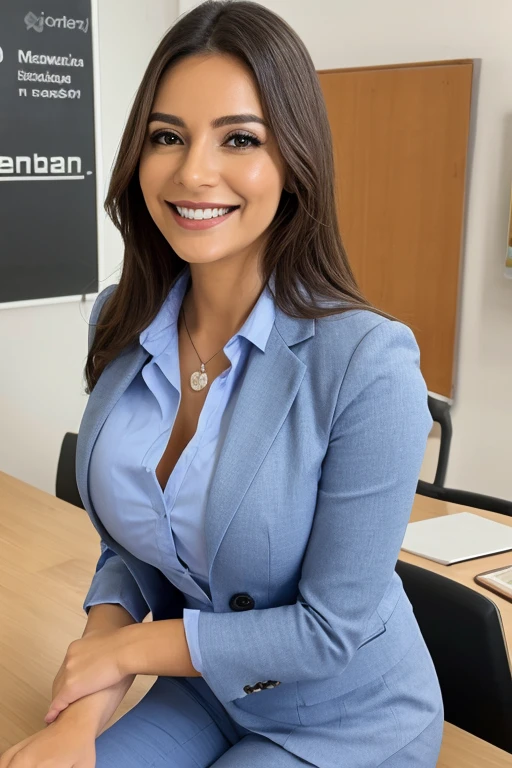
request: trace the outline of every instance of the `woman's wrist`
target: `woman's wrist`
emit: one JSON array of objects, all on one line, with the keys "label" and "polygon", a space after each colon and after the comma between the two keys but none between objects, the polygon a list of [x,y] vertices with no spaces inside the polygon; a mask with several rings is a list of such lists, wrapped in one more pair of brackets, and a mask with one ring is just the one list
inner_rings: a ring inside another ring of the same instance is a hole
[{"label": "woman's wrist", "polygon": [[89,733],[96,738],[115,712],[134,681],[135,675],[125,678],[115,686],[98,691],[74,702],[59,714],[58,719],[69,723],[70,727],[76,726]]},{"label": "woman's wrist", "polygon": [[110,697],[100,695],[106,694],[108,689],[104,690],[78,700],[72,703],[58,715],[57,720],[78,725],[83,729],[89,731],[96,736],[98,728],[102,727],[101,722],[103,718],[106,704],[105,699]]}]

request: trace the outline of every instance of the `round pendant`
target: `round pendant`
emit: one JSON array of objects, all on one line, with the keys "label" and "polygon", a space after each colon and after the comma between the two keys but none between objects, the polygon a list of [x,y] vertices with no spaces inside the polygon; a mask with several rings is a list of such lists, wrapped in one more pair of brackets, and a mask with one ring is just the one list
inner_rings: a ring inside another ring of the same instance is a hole
[{"label": "round pendant", "polygon": [[190,384],[193,390],[198,391],[203,389],[207,385],[208,381],[207,373],[205,371],[201,372],[197,371],[191,375],[190,380]]}]

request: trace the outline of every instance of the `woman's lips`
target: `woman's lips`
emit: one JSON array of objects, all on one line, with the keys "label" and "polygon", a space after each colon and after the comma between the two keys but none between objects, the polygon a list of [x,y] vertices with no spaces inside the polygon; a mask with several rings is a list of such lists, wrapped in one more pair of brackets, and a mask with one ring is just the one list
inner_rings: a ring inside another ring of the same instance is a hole
[{"label": "woman's lips", "polygon": [[180,216],[173,204],[166,202],[170,209],[175,220],[182,228],[190,230],[199,230],[211,228],[225,221],[233,215],[240,208],[238,207],[223,215],[208,219],[190,219]]}]

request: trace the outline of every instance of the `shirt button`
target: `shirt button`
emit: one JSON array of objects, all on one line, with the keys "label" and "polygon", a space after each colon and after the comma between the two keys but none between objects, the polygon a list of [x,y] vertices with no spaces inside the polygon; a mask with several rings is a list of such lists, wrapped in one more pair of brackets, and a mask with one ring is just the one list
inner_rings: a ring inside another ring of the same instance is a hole
[{"label": "shirt button", "polygon": [[149,472],[147,473],[151,472],[151,468],[150,467],[146,467],[146,472]]}]

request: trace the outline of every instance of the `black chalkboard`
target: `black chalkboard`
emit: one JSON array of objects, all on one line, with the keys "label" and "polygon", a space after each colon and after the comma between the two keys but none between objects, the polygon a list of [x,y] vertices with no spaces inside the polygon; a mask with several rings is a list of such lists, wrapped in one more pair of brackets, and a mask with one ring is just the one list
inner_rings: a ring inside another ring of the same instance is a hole
[{"label": "black chalkboard", "polygon": [[91,3],[87,0],[0,0],[0,302],[5,302],[79,295],[98,292],[97,227]]}]

